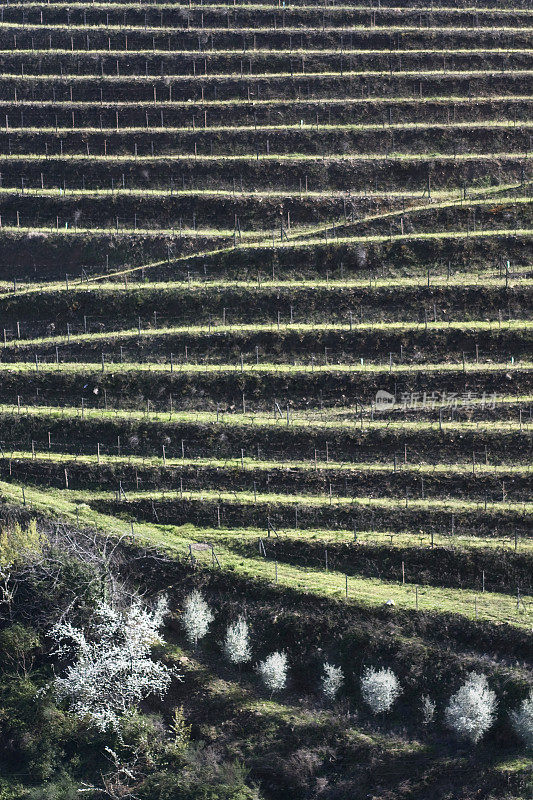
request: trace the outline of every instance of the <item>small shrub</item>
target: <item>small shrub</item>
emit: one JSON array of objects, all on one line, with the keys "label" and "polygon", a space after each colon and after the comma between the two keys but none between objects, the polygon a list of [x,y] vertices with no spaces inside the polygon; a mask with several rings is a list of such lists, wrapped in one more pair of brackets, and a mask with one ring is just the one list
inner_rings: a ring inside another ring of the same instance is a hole
[{"label": "small shrub", "polygon": [[19,674],[27,676],[32,668],[38,650],[40,646],[40,637],[35,629],[16,623],[0,632],[0,666],[9,669],[13,669]]},{"label": "small shrub", "polygon": [[259,663],[257,670],[264,684],[272,692],[281,690],[285,686],[287,674],[287,654],[276,651],[269,656],[263,661]]},{"label": "small shrub", "polygon": [[478,742],[493,723],[497,704],[495,693],[489,688],[486,676],[478,673],[472,672],[467,680],[451,698],[445,710],[445,717],[447,725],[459,736],[468,740],[474,744]]},{"label": "small shrub", "polygon": [[43,551],[43,542],[37,528],[36,520],[31,520],[26,529],[17,523],[12,526],[0,527],[0,576],[14,567],[31,562],[41,556]]},{"label": "small shrub", "polygon": [[394,672],[390,669],[382,669],[378,671],[367,667],[361,679],[361,688],[363,699],[369,706],[374,714],[383,713],[389,710],[397,698],[401,693],[401,689],[397,678]]},{"label": "small shrub", "polygon": [[249,632],[248,625],[244,617],[240,616],[236,622],[228,627],[225,640],[224,649],[227,657],[230,662],[234,664],[240,665],[249,661],[251,657],[251,651],[249,641]]},{"label": "small shrub", "polygon": [[184,609],[182,619],[186,634],[190,642],[196,648],[199,640],[206,635],[209,625],[213,621],[214,617],[206,602],[199,591],[194,590],[185,598]]},{"label": "small shrub", "polygon": [[341,668],[333,666],[326,662],[324,665],[324,674],[322,680],[322,688],[323,692],[329,699],[333,700],[340,689],[344,681],[343,673]]},{"label": "small shrub", "polygon": [[424,725],[429,725],[433,722],[435,714],[436,708],[436,703],[427,695],[423,695],[421,699],[422,721]]},{"label": "small shrub", "polygon": [[186,723],[183,710],[183,705],[174,709],[172,721],[170,726],[173,736],[173,744],[176,749],[181,752],[188,746],[190,739],[191,726]]},{"label": "small shrub", "polygon": [[528,697],[524,699],[517,710],[510,713],[511,720],[513,727],[518,735],[529,749],[533,749],[533,688]]}]

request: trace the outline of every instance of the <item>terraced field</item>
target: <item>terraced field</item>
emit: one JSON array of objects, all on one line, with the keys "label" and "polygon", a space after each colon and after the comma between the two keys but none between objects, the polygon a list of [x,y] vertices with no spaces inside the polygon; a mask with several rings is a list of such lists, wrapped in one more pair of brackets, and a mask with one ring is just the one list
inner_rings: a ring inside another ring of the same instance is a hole
[{"label": "terraced field", "polygon": [[[440,665],[426,679],[437,696],[453,683],[449,653],[456,650],[459,669],[478,661],[487,674],[524,688],[532,621],[531,458],[532,404],[532,57],[533,11],[527,2],[489,0],[480,8],[443,0],[348,5],[324,2],[140,3],[10,2],[0,12],[0,494],[7,505],[119,537],[130,548],[155,548],[175,559],[175,575],[193,576],[223,605],[231,591],[270,614],[300,614],[306,601],[322,621],[325,650],[343,641],[342,613],[369,626],[359,646],[387,661],[398,652],[386,636],[413,637]],[[504,726],[485,754],[485,776],[477,780],[458,764],[452,791],[446,765],[451,745],[426,744],[419,759],[412,738],[398,745],[398,728],[382,744],[383,785],[368,773],[365,793],[338,761],[333,767],[356,797],[425,798],[428,784],[439,798],[525,798],[530,760],[511,770],[499,763],[508,744]],[[294,786],[252,765],[251,774],[266,798],[346,797],[306,780]],[[281,727],[288,714],[306,716],[301,742],[312,741],[305,710],[295,698],[268,711]],[[217,664],[200,665],[195,654],[194,679],[209,684]],[[249,713],[255,690],[242,688],[236,714]],[[413,773],[408,788],[401,747]],[[408,681],[404,651],[397,672]],[[324,634],[329,606],[336,623]]]}]

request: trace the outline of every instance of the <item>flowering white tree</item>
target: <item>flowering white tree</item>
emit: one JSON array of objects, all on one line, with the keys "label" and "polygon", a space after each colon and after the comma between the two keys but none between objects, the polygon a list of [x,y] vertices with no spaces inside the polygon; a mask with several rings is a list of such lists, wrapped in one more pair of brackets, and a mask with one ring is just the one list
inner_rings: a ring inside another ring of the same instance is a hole
[{"label": "flowering white tree", "polygon": [[75,658],[63,677],[57,677],[52,684],[56,698],[60,701],[66,700],[74,714],[83,717],[88,717],[95,726],[102,730],[119,727],[121,718],[142,699],[151,694],[162,696],[169,686],[173,673],[168,667],[151,659],[150,652],[152,645],[164,642],[159,632],[168,607],[166,598],[161,598],[151,613],[138,602],[133,603],[126,611],[119,611],[104,603],[99,606],[87,631],[83,631],[67,623],[56,624],[50,631],[50,636],[58,642],[57,656]]},{"label": "flowering white tree", "polygon": [[466,681],[451,698],[445,710],[445,717],[447,725],[461,737],[467,739],[473,743],[477,743],[493,723],[497,704],[495,693],[489,688],[486,676],[478,673],[472,672]]},{"label": "flowering white tree", "polygon": [[424,725],[428,725],[432,723],[434,719],[436,708],[436,703],[427,695],[423,695],[421,699],[422,721]]},{"label": "flowering white tree", "polygon": [[390,669],[375,670],[367,667],[361,679],[361,688],[362,696],[364,700],[375,714],[388,711],[401,693],[399,682],[394,672]]},{"label": "flowering white tree", "polygon": [[239,616],[236,622],[228,627],[225,640],[224,648],[227,658],[231,663],[240,665],[249,661],[251,657],[251,651],[249,641],[249,632],[248,625],[243,616]]},{"label": "flowering white tree", "polygon": [[198,590],[193,590],[185,599],[182,619],[188,639],[196,648],[199,640],[206,635],[209,625],[213,621],[214,617],[207,603]]},{"label": "flowering white tree", "polygon": [[269,656],[263,661],[259,663],[257,670],[264,684],[272,693],[283,688],[286,684],[287,670],[287,654],[276,651]]},{"label": "flowering white tree", "polygon": [[511,712],[510,716],[514,728],[517,733],[524,742],[528,748],[533,749],[533,688],[528,697],[523,700],[517,711]]},{"label": "flowering white tree", "polygon": [[341,668],[333,666],[326,662],[324,665],[324,672],[322,680],[322,689],[324,693],[329,699],[333,700],[340,689],[344,681],[343,673]]}]

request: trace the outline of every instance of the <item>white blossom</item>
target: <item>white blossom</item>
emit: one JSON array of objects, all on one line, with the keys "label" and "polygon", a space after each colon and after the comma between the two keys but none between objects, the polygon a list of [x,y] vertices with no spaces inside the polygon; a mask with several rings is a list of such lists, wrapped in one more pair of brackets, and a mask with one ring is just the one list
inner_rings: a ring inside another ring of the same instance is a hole
[{"label": "white blossom", "polygon": [[401,689],[397,678],[394,672],[390,669],[375,670],[367,667],[361,679],[361,690],[363,699],[370,707],[374,714],[388,711],[401,693]]},{"label": "white blossom", "polygon": [[343,673],[341,668],[333,666],[326,662],[324,665],[324,672],[322,680],[322,690],[327,697],[333,700],[340,689],[344,681]]},{"label": "white blossom", "polygon": [[445,710],[445,718],[448,726],[461,737],[467,739],[473,743],[477,743],[493,723],[497,704],[495,693],[489,688],[486,676],[478,673],[472,672],[466,681],[451,698]]},{"label": "white blossom", "polygon": [[283,688],[286,684],[287,670],[287,654],[276,651],[269,656],[263,661],[259,663],[257,670],[264,684],[272,693]]},{"label": "white blossom", "polygon": [[224,649],[227,657],[229,661],[235,664],[241,664],[249,661],[251,657],[251,651],[249,641],[249,632],[248,625],[244,617],[240,616],[236,622],[228,627],[225,640]]},{"label": "white blossom", "polygon": [[206,635],[209,625],[213,621],[214,617],[207,603],[198,590],[193,590],[185,599],[182,619],[188,639],[196,648],[199,640]]},{"label": "white blossom", "polygon": [[510,715],[513,726],[516,732],[524,742],[528,748],[533,749],[533,688],[528,697],[523,700],[517,711],[513,711]]},{"label": "white blossom", "polygon": [[422,721],[424,725],[428,725],[432,723],[434,719],[436,708],[436,703],[427,695],[423,695],[421,699]]},{"label": "white blossom", "polygon": [[151,694],[162,696],[168,688],[173,673],[168,667],[151,659],[150,651],[153,644],[164,643],[159,631],[168,608],[166,598],[161,598],[154,610],[150,612],[138,602],[133,603],[126,611],[119,611],[103,603],[98,606],[91,624],[86,632],[65,623],[55,625],[50,632],[51,637],[58,642],[57,655],[64,657],[74,657],[76,661],[68,667],[64,676],[56,678],[52,684],[57,701],[67,701],[72,712],[81,717],[88,717],[97,728],[104,730],[109,727],[119,728],[120,718],[145,697]]}]

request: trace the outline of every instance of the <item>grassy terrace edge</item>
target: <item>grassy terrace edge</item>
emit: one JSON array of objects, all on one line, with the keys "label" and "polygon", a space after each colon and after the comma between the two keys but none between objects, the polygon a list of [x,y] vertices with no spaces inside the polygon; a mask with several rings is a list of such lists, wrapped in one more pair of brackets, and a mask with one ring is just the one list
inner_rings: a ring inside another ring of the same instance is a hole
[{"label": "grassy terrace edge", "polygon": [[[319,596],[337,599],[345,598],[347,603],[369,608],[378,608],[391,598],[399,610],[415,610],[418,596],[419,609],[429,613],[458,614],[474,621],[478,618],[495,623],[504,623],[521,628],[529,628],[531,623],[526,604],[531,605],[531,598],[524,598],[524,605],[517,609],[516,599],[495,593],[480,594],[469,590],[455,590],[388,583],[376,579],[347,577],[341,574],[310,569],[303,569],[287,564],[277,565],[277,581],[274,563],[267,560],[236,555],[218,543],[217,554],[221,567],[247,579],[265,581]],[[0,482],[0,495],[5,501],[19,505],[31,503],[32,510],[90,528],[96,528],[118,539],[131,536],[132,523],[123,522],[116,517],[93,510],[82,502],[75,503],[75,496],[65,500],[65,494],[57,490],[41,491],[24,487],[24,499],[21,486]],[[135,522],[134,539],[147,547],[156,547],[174,556],[187,557],[191,542],[190,529]],[[201,567],[206,570],[217,569],[207,561]],[[348,585],[348,598],[346,598],[346,584]]]}]

